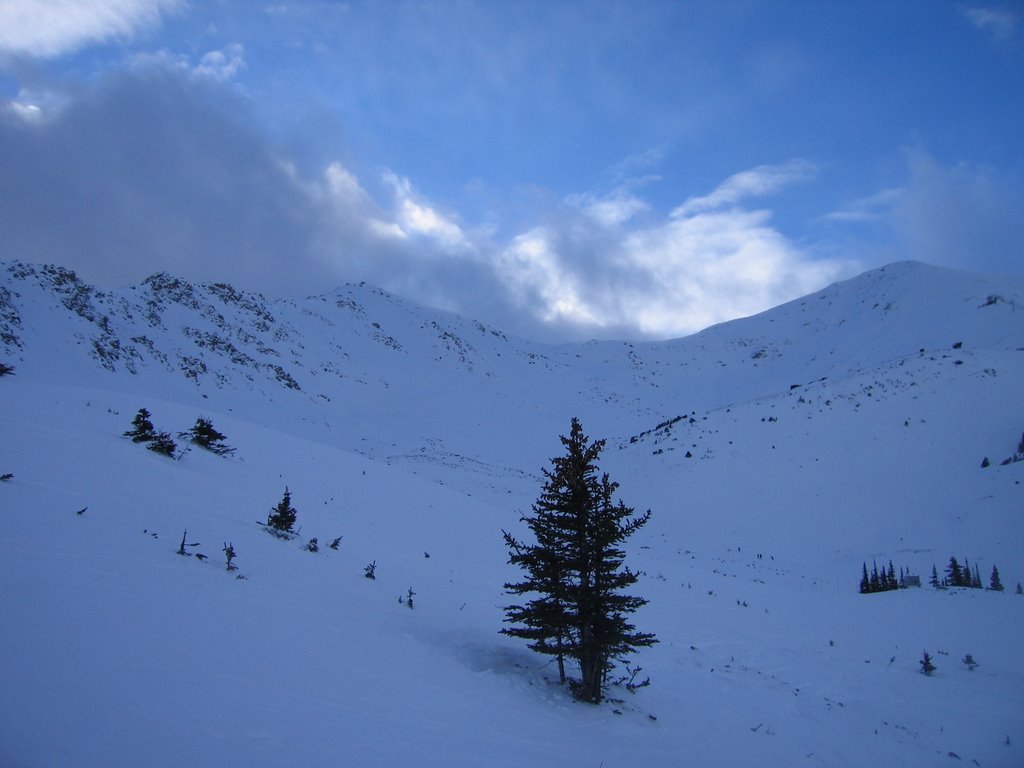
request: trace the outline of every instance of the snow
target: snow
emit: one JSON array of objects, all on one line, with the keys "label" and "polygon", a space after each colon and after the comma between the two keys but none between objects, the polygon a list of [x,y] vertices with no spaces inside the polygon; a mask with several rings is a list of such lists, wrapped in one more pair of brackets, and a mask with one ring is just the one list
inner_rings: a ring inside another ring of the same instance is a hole
[{"label": "snow", "polygon": [[[774,310],[672,342],[540,346],[459,317],[418,307],[368,286],[346,286],[329,295],[285,303],[167,279],[109,293],[29,264],[0,264],[0,361],[15,365],[15,376],[0,377],[0,472],[14,475],[0,484],[0,766],[343,765],[495,766],[861,765],[1024,765],[1024,667],[1018,654],[1024,619],[1021,499],[1024,461],[1002,466],[1024,431],[1024,284],[908,263],[877,270]],[[654,516],[629,544],[628,564],[644,572],[636,591],[650,601],[634,618],[662,641],[634,658],[653,685],[595,707],[572,702],[548,662],[500,633],[510,572],[500,530],[524,533],[519,518],[540,491],[540,475],[575,414],[590,436],[609,439],[602,461],[626,503]],[[857,595],[861,562],[895,563],[926,579],[952,555],[978,565],[984,582],[996,563],[1007,591],[914,589]],[[148,408],[157,429],[177,432],[208,416],[238,453],[225,458],[194,448],[174,462],[122,437],[139,407]],[[276,540],[260,524],[288,486],[301,529],[294,541]],[[233,543],[238,573],[226,572],[222,546]],[[918,671],[924,649],[939,669],[929,678]],[[187,528],[190,557],[175,555]],[[312,535],[319,538],[318,554],[302,549]],[[972,672],[960,660],[969,652],[980,664]],[[398,602],[412,587],[415,609]],[[375,560],[377,579],[362,575]]]}]

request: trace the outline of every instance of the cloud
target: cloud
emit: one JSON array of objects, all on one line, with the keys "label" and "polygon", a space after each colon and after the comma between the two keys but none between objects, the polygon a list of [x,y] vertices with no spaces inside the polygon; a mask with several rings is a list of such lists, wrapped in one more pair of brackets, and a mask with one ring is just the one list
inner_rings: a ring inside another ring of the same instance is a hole
[{"label": "cloud", "polygon": [[735,204],[748,197],[758,197],[773,193],[792,184],[805,181],[813,177],[817,171],[816,166],[808,161],[800,159],[794,159],[778,165],[764,165],[735,174],[727,179],[708,195],[691,198],[674,210],[672,216],[685,216],[700,212]]},{"label": "cloud", "polygon": [[452,217],[442,213],[414,192],[411,181],[387,170],[383,175],[383,180],[392,190],[395,208],[396,224],[405,235],[427,237],[448,252],[465,252],[471,248],[464,232]]},{"label": "cloud", "polygon": [[310,255],[309,234],[316,213],[303,191],[297,188],[274,153],[247,127],[245,103],[222,88],[212,90],[207,82],[154,72],[117,75],[73,99],[49,119],[31,123],[0,113],[0,200],[0,250],[5,257],[67,264],[101,284],[123,284],[161,269],[196,279],[229,279],[238,274],[245,284],[286,290],[309,286],[299,276]]},{"label": "cloud", "polygon": [[857,266],[850,262],[811,259],[770,225],[770,213],[763,211],[732,210],[709,211],[687,215],[676,215],[625,231],[618,229],[601,232],[569,220],[556,227],[539,227],[516,238],[504,250],[498,264],[505,280],[516,292],[518,301],[547,323],[561,323],[577,337],[622,335],[661,338],[680,336],[735,317],[751,315],[850,275]]},{"label": "cloud", "polygon": [[592,193],[582,193],[568,196],[565,200],[567,204],[578,208],[597,223],[605,227],[613,227],[625,224],[637,215],[649,209],[649,205],[631,192],[627,186],[617,188],[608,194],[598,196]]},{"label": "cloud", "polygon": [[193,70],[195,74],[221,81],[231,80],[241,70],[245,67],[243,46],[238,43],[233,43],[220,50],[216,50],[208,52],[202,56],[199,63]]},{"label": "cloud", "polygon": [[0,54],[26,55],[32,57],[49,58],[71,53],[91,44],[130,39],[141,31],[157,25],[163,14],[174,11],[182,5],[181,0],[5,0],[0,5]]},{"label": "cloud", "polygon": [[971,24],[980,30],[990,33],[993,37],[999,40],[1006,40],[1013,36],[1020,17],[1008,10],[978,7],[962,8],[964,14]]},{"label": "cloud", "polygon": [[188,62],[180,66],[139,66],[67,96],[67,103],[44,120],[28,120],[11,108],[0,111],[0,251],[5,257],[65,264],[100,285],[131,284],[160,269],[194,280],[222,280],[280,297],[320,293],[346,281],[365,280],[416,301],[462,312],[514,333],[547,340],[679,336],[733,317],[754,313],[817,288],[852,271],[851,263],[815,261],[772,226],[770,212],[745,210],[740,203],[809,176],[810,166],[799,161],[737,173],[707,195],[694,197],[668,215],[657,212],[641,193],[652,177],[627,178],[610,190],[570,195],[517,230],[498,236],[499,228],[471,227],[396,171],[358,171],[336,160],[305,173],[255,131],[245,96],[215,78],[196,75]]},{"label": "cloud", "polygon": [[884,220],[891,216],[893,207],[899,203],[905,193],[905,189],[899,188],[886,189],[865,197],[853,200],[843,208],[826,214],[819,218],[826,221],[848,223],[859,223],[874,222]]},{"label": "cloud", "polygon": [[908,152],[909,179],[904,192],[893,209],[892,223],[910,258],[956,267],[1010,273],[1019,270],[1020,257],[1024,249],[1024,186],[1019,177],[992,168],[964,163],[944,166],[925,150],[917,149]]},{"label": "cloud", "polygon": [[219,82],[225,82],[233,79],[245,66],[244,47],[239,43],[231,43],[221,49],[210,51],[202,55],[197,63],[193,64],[191,59],[185,54],[173,53],[165,49],[140,52],[133,55],[128,62],[129,67],[144,74],[148,70],[163,70],[182,73],[198,78],[204,78]]}]

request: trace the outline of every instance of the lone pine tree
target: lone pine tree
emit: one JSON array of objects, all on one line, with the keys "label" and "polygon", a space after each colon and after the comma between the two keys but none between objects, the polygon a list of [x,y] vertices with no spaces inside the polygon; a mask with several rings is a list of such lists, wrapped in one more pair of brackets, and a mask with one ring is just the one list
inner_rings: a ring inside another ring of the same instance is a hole
[{"label": "lone pine tree", "polygon": [[647,602],[641,597],[622,594],[622,590],[636,583],[639,577],[625,566],[621,543],[650,520],[650,511],[635,517],[633,509],[611,499],[619,484],[598,473],[597,461],[606,441],[589,442],[578,419],[573,418],[569,437],[560,437],[567,454],[552,459],[552,468],[542,470],[546,479],[540,495],[532,507],[533,515],[523,517],[537,542],[529,545],[503,531],[510,562],[526,572],[523,581],[504,584],[510,595],[537,595],[524,603],[507,606],[504,633],[530,641],[530,649],[557,657],[561,683],[566,681],[564,660],[569,657],[579,665],[581,680],[572,686],[577,700],[600,703],[609,671],[635,649],[657,643],[653,634],[640,632],[625,618]]},{"label": "lone pine tree", "polygon": [[289,490],[286,486],[282,499],[269,513],[266,525],[275,531],[286,534],[291,533],[297,518],[297,510],[291,506],[291,499]]}]

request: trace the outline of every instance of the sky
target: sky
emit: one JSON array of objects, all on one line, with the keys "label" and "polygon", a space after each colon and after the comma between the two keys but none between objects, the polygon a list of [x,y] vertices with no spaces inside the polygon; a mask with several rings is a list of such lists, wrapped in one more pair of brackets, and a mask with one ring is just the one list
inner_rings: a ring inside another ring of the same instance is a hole
[{"label": "sky", "polygon": [[803,0],[611,1],[260,2],[251,0],[0,0],[0,258],[63,264],[93,283],[114,289],[161,270],[195,281],[215,280],[285,299],[327,292],[344,282],[368,282],[420,303],[466,314],[513,333],[544,341],[670,338],[763,310],[877,266],[906,259],[995,274],[1024,274],[1024,2],[837,2]]}]

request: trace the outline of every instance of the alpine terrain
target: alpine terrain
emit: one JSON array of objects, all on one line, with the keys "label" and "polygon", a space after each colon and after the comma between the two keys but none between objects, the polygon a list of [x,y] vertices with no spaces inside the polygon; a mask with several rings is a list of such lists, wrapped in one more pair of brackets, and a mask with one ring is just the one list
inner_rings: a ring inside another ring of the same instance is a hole
[{"label": "alpine terrain", "polygon": [[[673,341],[543,345],[358,284],[303,299],[273,300],[220,283],[194,284],[162,272],[126,289],[100,289],[60,266],[0,262],[0,765],[22,768],[112,766],[602,766],[1024,766],[1024,485],[1024,282],[906,262],[878,269],[772,310]],[[600,705],[576,702],[553,662],[502,631],[515,572],[501,532],[526,540],[528,515],[575,416],[591,438],[607,440],[599,465],[619,485],[615,497],[651,519],[625,542],[625,562],[640,578],[630,591],[648,601],[629,619],[659,640],[613,671]],[[950,586],[952,559],[974,587]],[[148,449],[159,432],[171,443],[166,452]]]}]

